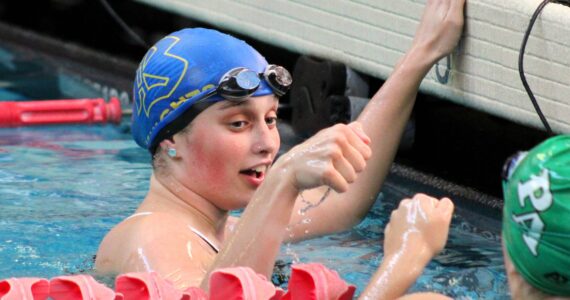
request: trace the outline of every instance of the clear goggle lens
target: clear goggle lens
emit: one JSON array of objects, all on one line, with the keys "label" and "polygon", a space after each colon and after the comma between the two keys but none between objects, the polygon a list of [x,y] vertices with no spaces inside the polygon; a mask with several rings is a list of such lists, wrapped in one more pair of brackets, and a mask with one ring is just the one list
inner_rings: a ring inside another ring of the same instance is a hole
[{"label": "clear goggle lens", "polygon": [[241,102],[255,93],[259,87],[263,78],[271,88],[274,94],[279,97],[283,96],[290,88],[292,83],[292,75],[283,67],[275,65],[268,65],[263,73],[259,74],[256,72],[243,67],[235,68],[229,71],[221,78],[217,88],[204,96],[204,98],[197,100],[195,103],[201,102],[214,95],[217,94],[228,100],[236,102]]}]

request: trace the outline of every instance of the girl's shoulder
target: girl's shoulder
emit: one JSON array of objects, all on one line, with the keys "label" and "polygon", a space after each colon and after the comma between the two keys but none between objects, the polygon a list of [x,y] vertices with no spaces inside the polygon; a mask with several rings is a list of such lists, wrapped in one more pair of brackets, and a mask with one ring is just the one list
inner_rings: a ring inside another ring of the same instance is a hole
[{"label": "girl's shoulder", "polygon": [[125,219],[111,230],[104,238],[97,253],[96,268],[103,273],[115,272],[120,273],[136,271],[144,271],[138,269],[147,267],[146,264],[150,264],[151,269],[159,269],[159,265],[180,264],[176,261],[170,261],[170,258],[190,258],[209,262],[215,255],[210,246],[202,237],[193,232],[191,226],[179,218],[162,212],[137,213]]}]

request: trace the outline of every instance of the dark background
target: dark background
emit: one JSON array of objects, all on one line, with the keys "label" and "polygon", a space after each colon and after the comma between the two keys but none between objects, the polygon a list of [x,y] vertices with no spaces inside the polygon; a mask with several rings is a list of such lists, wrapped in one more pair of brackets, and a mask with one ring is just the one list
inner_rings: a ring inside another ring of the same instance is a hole
[{"label": "dark background", "polygon": [[[500,172],[504,159],[518,150],[528,149],[547,137],[543,131],[521,126],[508,121],[453,104],[428,95],[420,94],[413,115],[415,126],[411,127],[411,134],[407,136],[397,157],[396,162],[499,198],[501,197]],[[18,27],[60,40],[67,43],[72,43],[136,63],[146,52],[147,47],[140,44],[124,30],[105,8],[100,0],[9,0],[0,2],[0,21]],[[202,26],[213,27],[186,18],[131,1],[108,1],[114,10],[129,26],[138,35],[149,45],[171,32],[186,27]],[[285,66],[291,71],[299,55],[288,51],[270,46],[250,38],[241,36],[267,57],[268,61]],[[382,83],[379,79],[369,78],[372,92]],[[287,111],[281,117],[288,118]],[[237,32],[229,32],[239,37]]]}]

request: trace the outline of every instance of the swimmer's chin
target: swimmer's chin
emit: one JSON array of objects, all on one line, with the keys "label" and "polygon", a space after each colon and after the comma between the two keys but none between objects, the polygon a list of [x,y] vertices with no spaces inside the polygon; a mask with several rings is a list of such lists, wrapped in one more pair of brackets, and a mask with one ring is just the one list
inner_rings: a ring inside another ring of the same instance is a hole
[{"label": "swimmer's chin", "polygon": [[[254,196],[256,190],[255,189],[245,193],[240,193],[240,195],[233,195],[232,199],[227,199],[225,200],[223,205],[215,205],[221,210],[229,212],[230,211],[234,211],[241,210],[247,207],[248,204],[250,203]],[[218,204],[222,204],[220,203],[218,202]]]}]

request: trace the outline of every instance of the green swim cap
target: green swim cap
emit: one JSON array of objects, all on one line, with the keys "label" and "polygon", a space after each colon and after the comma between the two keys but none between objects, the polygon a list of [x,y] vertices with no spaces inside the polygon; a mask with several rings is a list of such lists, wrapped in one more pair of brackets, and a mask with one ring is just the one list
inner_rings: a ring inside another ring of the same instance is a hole
[{"label": "green swim cap", "polygon": [[526,281],[538,289],[551,295],[570,296],[570,135],[563,135],[551,138],[540,144],[520,158],[506,175],[503,182],[504,202],[502,229],[504,244],[516,269]]}]

